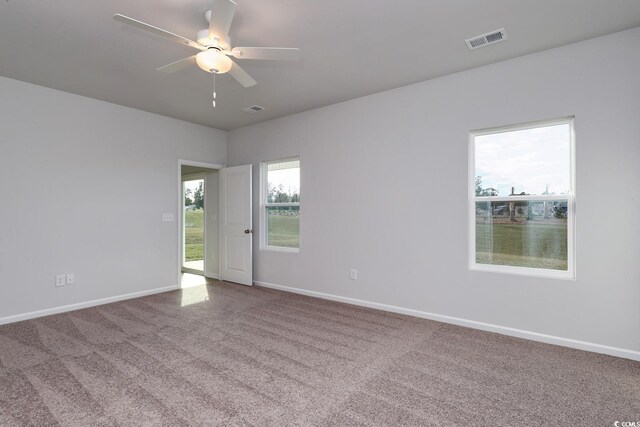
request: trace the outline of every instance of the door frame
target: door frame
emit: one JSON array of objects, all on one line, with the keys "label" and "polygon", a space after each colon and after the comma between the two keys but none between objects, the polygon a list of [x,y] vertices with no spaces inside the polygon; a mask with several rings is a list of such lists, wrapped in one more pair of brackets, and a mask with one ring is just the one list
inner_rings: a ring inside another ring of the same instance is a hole
[{"label": "door frame", "polygon": [[[183,257],[184,240],[183,227],[183,215],[184,205],[183,192],[182,169],[182,165],[200,167],[215,170],[219,170],[226,167],[225,165],[180,159],[178,159],[178,171],[177,175],[178,189],[178,201],[177,230],[178,239],[177,280],[177,288],[181,288],[182,269],[183,265],[182,261]],[[205,228],[205,242],[206,240],[206,226]],[[206,263],[206,251],[205,253],[205,265]]]}]

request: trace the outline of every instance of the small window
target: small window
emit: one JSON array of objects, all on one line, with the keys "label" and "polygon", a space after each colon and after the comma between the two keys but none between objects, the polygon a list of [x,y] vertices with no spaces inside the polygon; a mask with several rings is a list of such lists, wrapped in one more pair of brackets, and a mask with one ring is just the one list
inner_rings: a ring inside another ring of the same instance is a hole
[{"label": "small window", "polygon": [[288,251],[298,251],[300,246],[300,158],[286,159],[262,163],[263,188],[262,193],[262,240],[261,245],[263,249],[270,249]]},{"label": "small window", "polygon": [[519,274],[564,278],[575,278],[574,261],[574,196],[574,141],[573,118],[472,132],[470,136],[470,269]]}]

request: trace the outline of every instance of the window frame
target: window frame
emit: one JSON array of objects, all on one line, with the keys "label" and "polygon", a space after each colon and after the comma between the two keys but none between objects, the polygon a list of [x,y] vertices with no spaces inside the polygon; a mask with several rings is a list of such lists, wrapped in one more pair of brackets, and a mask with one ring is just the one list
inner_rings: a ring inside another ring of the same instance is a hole
[{"label": "window frame", "polygon": [[301,220],[301,203],[302,199],[301,182],[299,182],[299,202],[275,203],[268,203],[268,166],[272,164],[296,161],[300,162],[299,168],[301,172],[301,165],[300,156],[291,156],[293,157],[282,158],[261,162],[260,203],[260,244],[259,249],[262,251],[270,251],[292,253],[299,253],[301,246],[301,233],[299,233],[299,244],[297,248],[268,245],[268,221],[267,216],[269,207],[299,207],[300,213],[300,222]]},{"label": "window frame", "polygon": [[[575,116],[559,118],[469,131],[468,156],[468,224],[469,246],[468,261],[470,270],[487,272],[571,280],[576,280],[576,258],[575,249],[576,245],[575,220],[576,215],[575,142]],[[488,135],[558,125],[569,124],[570,134],[570,189],[568,194],[560,195],[514,196],[475,196],[475,190],[476,167],[475,162],[475,141],[476,137]],[[476,202],[512,202],[517,200],[534,201],[566,201],[567,205],[567,271],[563,270],[476,263]]]}]

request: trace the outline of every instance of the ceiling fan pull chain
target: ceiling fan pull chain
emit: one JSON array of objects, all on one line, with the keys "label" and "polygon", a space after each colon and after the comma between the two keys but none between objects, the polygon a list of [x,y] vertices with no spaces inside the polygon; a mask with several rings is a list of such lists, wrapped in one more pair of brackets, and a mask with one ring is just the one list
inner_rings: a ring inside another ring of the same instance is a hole
[{"label": "ceiling fan pull chain", "polygon": [[213,101],[212,103],[214,109],[216,106],[216,73],[212,73],[213,75]]}]

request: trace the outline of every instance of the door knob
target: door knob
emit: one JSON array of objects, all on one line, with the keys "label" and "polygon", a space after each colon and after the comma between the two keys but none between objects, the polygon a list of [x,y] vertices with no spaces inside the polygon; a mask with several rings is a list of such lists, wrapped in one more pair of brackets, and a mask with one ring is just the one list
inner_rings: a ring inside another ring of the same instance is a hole
[{"label": "door knob", "polygon": [[244,230],[245,235],[246,234],[249,234],[253,232],[251,231],[253,230],[248,229]]}]

